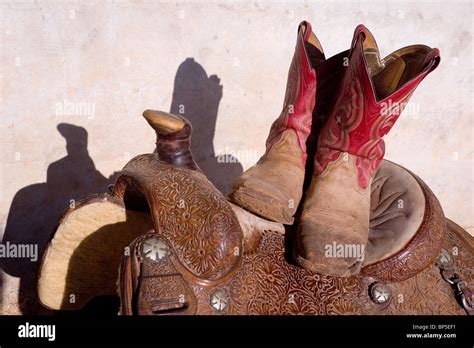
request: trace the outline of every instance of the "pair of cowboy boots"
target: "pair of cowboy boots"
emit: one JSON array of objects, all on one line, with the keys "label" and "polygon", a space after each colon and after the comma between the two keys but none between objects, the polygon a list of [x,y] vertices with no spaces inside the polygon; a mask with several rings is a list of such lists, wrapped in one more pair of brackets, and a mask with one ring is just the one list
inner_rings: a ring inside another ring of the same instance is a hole
[{"label": "pair of cowboy boots", "polygon": [[362,24],[356,28],[350,49],[326,60],[320,43],[312,31],[310,23],[302,22],[299,26],[295,52],[289,73],[283,111],[273,124],[266,142],[266,152],[256,164],[236,179],[230,199],[242,207],[269,220],[291,225],[298,215],[293,253],[298,264],[311,271],[339,276],[351,276],[359,272],[364,259],[364,250],[368,239],[371,189],[372,179],[384,155],[384,136],[389,132],[418,85],[439,63],[439,51],[423,45],[414,45],[402,48],[381,59],[374,37]]}]

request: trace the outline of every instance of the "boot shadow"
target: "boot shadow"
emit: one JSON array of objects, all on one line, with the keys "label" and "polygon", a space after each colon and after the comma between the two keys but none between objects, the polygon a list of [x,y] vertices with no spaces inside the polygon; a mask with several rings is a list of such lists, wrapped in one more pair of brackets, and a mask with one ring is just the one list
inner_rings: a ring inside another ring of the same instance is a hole
[{"label": "boot shadow", "polygon": [[215,75],[208,76],[204,68],[192,58],[187,58],[179,67],[175,76],[173,96],[171,105],[170,113],[184,116],[191,122],[193,129],[191,148],[195,161],[212,183],[226,196],[231,192],[234,179],[243,172],[243,167],[234,156],[226,154],[216,155],[213,143],[218,112],[219,104],[222,97],[223,87],[220,83],[220,79]]},{"label": "boot shadow", "polygon": [[37,261],[30,258],[6,258],[0,260],[0,267],[11,276],[20,278],[18,301],[19,308],[23,314],[43,314],[50,313],[38,301],[36,280],[42,256],[63,212],[76,201],[96,192],[106,192],[108,185],[113,182],[114,177],[106,178],[97,170],[87,151],[87,131],[81,127],[62,123],[57,126],[58,131],[66,140],[67,155],[48,166],[46,182],[27,186],[19,190],[15,195],[11,204],[2,241],[1,243],[37,245]]}]

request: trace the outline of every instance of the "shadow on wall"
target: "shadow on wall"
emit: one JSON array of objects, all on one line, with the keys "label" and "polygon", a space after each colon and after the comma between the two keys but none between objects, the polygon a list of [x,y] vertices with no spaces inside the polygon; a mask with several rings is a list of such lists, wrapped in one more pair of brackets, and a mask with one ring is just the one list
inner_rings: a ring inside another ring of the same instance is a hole
[{"label": "shadow on wall", "polygon": [[242,173],[243,167],[234,156],[226,154],[216,155],[213,143],[219,105],[222,95],[223,88],[218,77],[214,75],[208,76],[203,67],[192,58],[187,58],[178,68],[175,78],[173,96],[170,113],[184,116],[191,122],[193,129],[191,148],[195,161],[214,185],[226,196],[231,192],[233,182],[236,177]]},{"label": "shadow on wall", "polygon": [[87,132],[84,128],[68,124],[58,124],[57,129],[66,140],[67,155],[48,166],[46,183],[34,184],[23,188],[17,192],[12,202],[7,220],[2,243],[37,245],[38,249],[38,260],[35,262],[28,258],[11,258],[2,260],[0,265],[7,274],[20,278],[19,305],[23,314],[38,314],[47,312],[38,302],[36,290],[36,279],[41,257],[62,213],[72,204],[72,200],[76,201],[96,192],[106,192],[109,184],[113,182],[114,177],[106,178],[97,170],[87,151]]},{"label": "shadow on wall", "polygon": [[[62,214],[73,200],[77,201],[95,193],[106,192],[109,184],[114,183],[116,174],[108,178],[104,177],[96,168],[88,153],[87,144],[88,133],[84,128],[68,124],[59,124],[57,129],[66,140],[67,156],[49,165],[47,172],[47,181],[25,187],[16,193],[10,208],[2,243],[37,245],[38,249],[38,260],[34,262],[27,258],[0,259],[0,267],[9,275],[20,278],[19,306],[23,314],[39,314],[51,312],[40,305],[37,296],[36,279],[40,264],[40,259],[55,229]],[[178,68],[175,79],[171,113],[185,115],[193,125],[192,150],[195,160],[203,171],[219,190],[227,195],[230,191],[235,177],[242,173],[242,167],[236,158],[225,154],[219,157],[226,159],[223,163],[215,153],[213,143],[219,103],[222,96],[222,87],[217,76],[213,75],[208,77],[203,67],[192,58],[188,58]]]}]

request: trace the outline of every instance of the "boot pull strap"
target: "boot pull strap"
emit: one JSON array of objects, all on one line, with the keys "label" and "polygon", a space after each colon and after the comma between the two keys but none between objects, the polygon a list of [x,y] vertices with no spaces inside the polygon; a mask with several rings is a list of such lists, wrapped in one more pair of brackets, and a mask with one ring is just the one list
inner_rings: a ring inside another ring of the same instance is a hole
[{"label": "boot pull strap", "polygon": [[422,70],[427,69],[426,74],[430,73],[431,72],[435,69],[436,69],[439,64],[441,59],[440,57],[440,53],[438,48],[433,48],[430,53],[426,56],[424,65]]}]

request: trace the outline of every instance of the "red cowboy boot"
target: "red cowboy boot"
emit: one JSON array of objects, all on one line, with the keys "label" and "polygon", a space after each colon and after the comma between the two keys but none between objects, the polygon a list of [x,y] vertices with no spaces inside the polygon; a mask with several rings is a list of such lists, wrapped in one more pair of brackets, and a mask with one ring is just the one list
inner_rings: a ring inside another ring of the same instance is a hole
[{"label": "red cowboy boot", "polygon": [[296,234],[295,257],[300,265],[313,271],[340,276],[350,276],[358,273],[362,264],[365,245],[367,241],[369,230],[370,196],[372,179],[384,155],[384,144],[383,137],[392,127],[417,86],[439,63],[439,51],[423,45],[414,45],[403,48],[380,60],[377,45],[371,33],[360,24],[355,31],[353,42],[334,105],[319,136],[314,166],[314,175],[304,201],[300,222]]},{"label": "red cowboy boot", "polygon": [[234,184],[234,189],[230,196],[231,200],[247,210],[271,220],[287,224],[291,224],[298,205],[301,200],[307,154],[306,141],[311,130],[313,109],[315,104],[316,80],[315,67],[325,60],[323,50],[318,40],[312,31],[310,23],[302,22],[299,26],[295,53],[290,68],[286,90],[286,94],[282,112],[273,124],[266,142],[266,152],[255,165],[238,177]]}]

